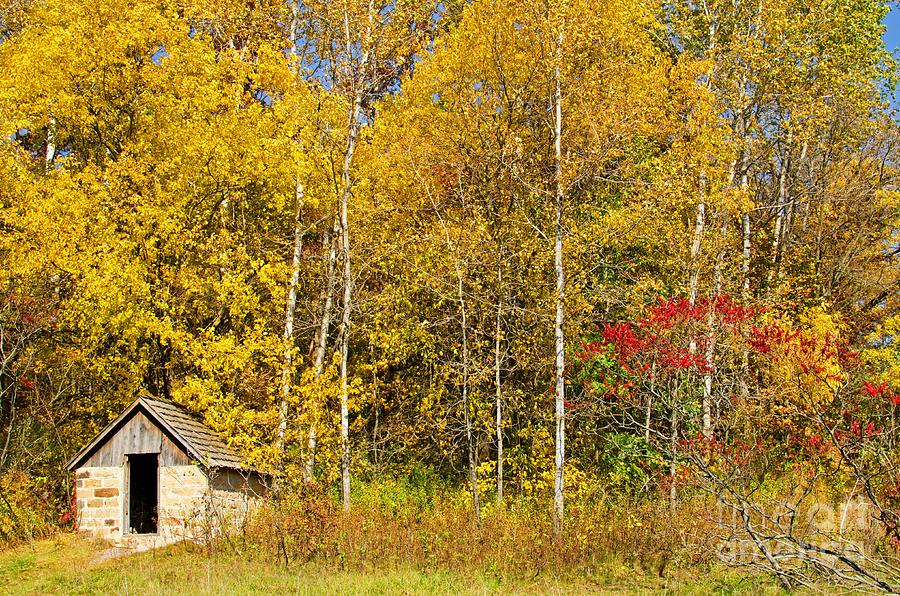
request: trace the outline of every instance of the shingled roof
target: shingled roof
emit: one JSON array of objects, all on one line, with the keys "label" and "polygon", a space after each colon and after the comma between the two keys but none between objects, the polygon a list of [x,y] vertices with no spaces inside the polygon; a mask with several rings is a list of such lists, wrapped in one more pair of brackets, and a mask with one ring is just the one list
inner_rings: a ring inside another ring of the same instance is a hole
[{"label": "shingled roof", "polygon": [[137,411],[141,411],[153,421],[194,460],[206,468],[224,468],[240,470],[252,470],[242,464],[238,456],[226,446],[220,437],[184,408],[170,401],[152,397],[139,397],[133,402],[112,422],[68,462],[67,469],[73,470],[82,464],[99,446]]}]

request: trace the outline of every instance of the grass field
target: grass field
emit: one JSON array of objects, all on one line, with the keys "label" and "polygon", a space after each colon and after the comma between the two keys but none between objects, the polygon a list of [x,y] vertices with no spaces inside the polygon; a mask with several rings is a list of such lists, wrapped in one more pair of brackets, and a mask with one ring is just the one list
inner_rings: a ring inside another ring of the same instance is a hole
[{"label": "grass field", "polygon": [[233,554],[209,553],[200,546],[184,544],[126,556],[105,557],[106,546],[69,534],[0,552],[0,592],[11,594],[436,594],[486,594],[661,593],[777,593],[773,585],[762,579],[748,579],[722,572],[703,577],[694,572],[673,579],[651,578],[632,569],[611,565],[602,575],[594,577],[554,577],[541,575],[529,580],[508,580],[488,574],[465,575],[438,570],[425,571],[410,569],[345,570],[322,563],[313,563],[287,568],[266,562],[248,560]]}]

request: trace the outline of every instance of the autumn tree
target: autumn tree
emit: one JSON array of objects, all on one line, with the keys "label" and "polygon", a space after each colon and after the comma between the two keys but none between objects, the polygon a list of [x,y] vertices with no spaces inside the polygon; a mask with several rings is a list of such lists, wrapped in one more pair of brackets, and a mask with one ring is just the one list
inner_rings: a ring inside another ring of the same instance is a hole
[{"label": "autumn tree", "polygon": [[240,32],[228,32],[214,14],[204,14],[195,6],[175,14],[146,3],[126,5],[87,4],[77,11],[86,24],[75,27],[63,5],[31,5],[27,26],[0,47],[5,76],[2,106],[5,156],[19,183],[4,187],[4,255],[9,283],[38,279],[58,304],[57,326],[67,339],[66,365],[77,371],[68,391],[98,395],[91,407],[99,425],[136,393],[145,391],[189,405],[264,463],[278,416],[277,391],[270,383],[281,343],[274,304],[282,303],[287,251],[283,249],[281,236],[293,228],[296,179],[308,179],[310,203],[322,189],[311,170],[315,157],[302,150],[313,145],[310,114],[316,109],[308,87],[293,80],[275,33],[256,20],[245,23]]},{"label": "autumn tree", "polygon": [[[427,40],[432,27],[432,5],[426,2],[399,5],[371,1],[350,3],[312,2],[297,3],[296,14],[297,27],[292,42],[301,46],[299,52],[311,78],[341,97],[346,105],[345,124],[333,142],[341,150],[332,175],[337,199],[342,291],[340,329],[337,342],[340,364],[341,485],[344,508],[349,509],[350,484],[349,407],[350,388],[349,371],[350,329],[353,300],[349,207],[354,185],[354,163],[362,127],[373,118],[373,103],[390,90],[411,65]],[[326,294],[319,342],[321,347],[328,333],[324,322],[332,316],[328,310],[332,305]],[[308,458],[314,457],[317,429],[314,421],[310,429]]]}]

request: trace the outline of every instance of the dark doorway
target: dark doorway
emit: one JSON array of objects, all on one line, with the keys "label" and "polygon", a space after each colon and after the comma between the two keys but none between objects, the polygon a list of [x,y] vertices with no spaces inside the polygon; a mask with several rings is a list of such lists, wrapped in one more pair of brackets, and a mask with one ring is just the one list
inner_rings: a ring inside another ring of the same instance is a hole
[{"label": "dark doorway", "polygon": [[158,482],[158,454],[128,455],[129,471],[129,523],[131,532],[139,534],[152,534],[157,532]]}]

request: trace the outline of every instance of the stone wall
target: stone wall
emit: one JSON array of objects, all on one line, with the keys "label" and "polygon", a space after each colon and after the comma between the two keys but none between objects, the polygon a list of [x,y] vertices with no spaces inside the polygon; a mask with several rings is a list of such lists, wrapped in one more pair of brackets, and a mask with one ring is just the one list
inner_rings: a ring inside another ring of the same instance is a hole
[{"label": "stone wall", "polygon": [[258,476],[254,474],[246,474],[233,470],[217,470],[210,475],[210,511],[213,517],[212,526],[217,532],[223,529],[233,532],[240,530],[244,522],[259,504],[261,498],[266,492],[266,488]]},{"label": "stone wall", "polygon": [[125,467],[87,467],[76,470],[76,492],[79,530],[110,541],[118,545],[134,547],[164,545],[182,540],[203,541],[220,532],[223,526],[234,532],[248,515],[266,489],[256,477],[247,478],[234,471],[215,472],[211,480],[197,465],[161,466],[159,473],[158,532],[154,535],[131,534],[123,527],[125,506],[123,502]]},{"label": "stone wall", "polygon": [[78,526],[80,530],[101,538],[113,540],[121,536],[122,529],[123,507],[121,498],[123,490],[124,467],[90,467],[76,470],[76,505],[78,513]]},{"label": "stone wall", "polygon": [[195,465],[160,467],[160,488],[158,518],[158,531],[160,536],[168,542],[183,540],[202,540],[209,532],[207,514],[206,496],[209,490],[209,480],[202,470]]}]

